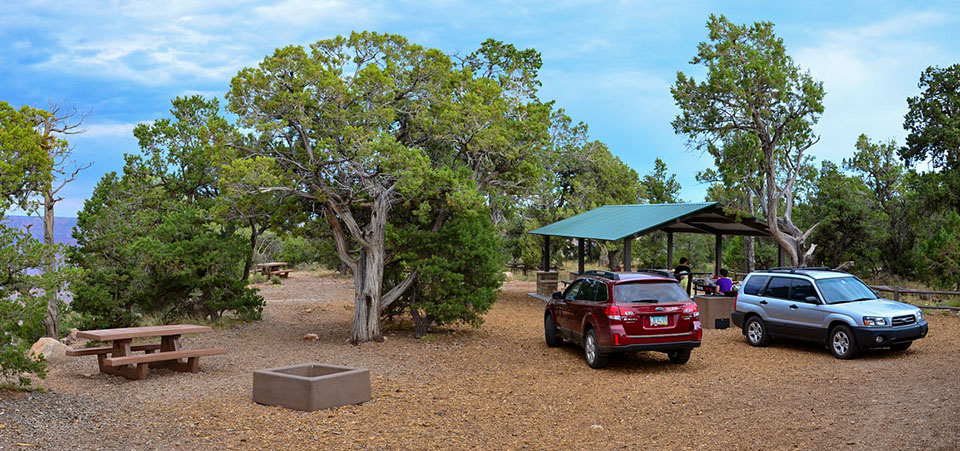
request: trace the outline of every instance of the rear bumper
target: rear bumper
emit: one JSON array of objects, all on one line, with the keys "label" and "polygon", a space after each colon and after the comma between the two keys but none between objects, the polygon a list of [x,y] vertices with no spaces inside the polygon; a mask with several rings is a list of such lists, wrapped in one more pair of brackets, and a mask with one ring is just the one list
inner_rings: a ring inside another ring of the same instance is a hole
[{"label": "rear bumper", "polygon": [[646,351],[651,351],[666,352],[680,350],[692,349],[700,346],[701,341],[690,341],[663,343],[635,344],[616,346],[603,346],[599,347],[599,352],[604,353]]},{"label": "rear bumper", "polygon": [[[925,337],[928,331],[928,325],[926,321],[921,322],[910,326],[902,327],[867,328],[863,327],[854,328],[854,333],[859,347],[864,348],[883,347],[911,341]],[[881,341],[877,342],[879,336]]]}]

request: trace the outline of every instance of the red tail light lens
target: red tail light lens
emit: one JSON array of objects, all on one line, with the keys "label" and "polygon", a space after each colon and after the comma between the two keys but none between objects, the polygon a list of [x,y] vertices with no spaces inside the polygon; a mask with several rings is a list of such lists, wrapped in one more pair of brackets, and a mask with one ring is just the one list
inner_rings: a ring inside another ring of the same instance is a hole
[{"label": "red tail light lens", "polygon": [[697,318],[699,317],[699,313],[697,305],[695,303],[693,304],[689,304],[685,306],[682,312],[684,315],[688,315],[693,318]]},{"label": "red tail light lens", "polygon": [[605,315],[612,321],[622,321],[621,311],[619,307],[615,305],[608,305],[604,310]]}]

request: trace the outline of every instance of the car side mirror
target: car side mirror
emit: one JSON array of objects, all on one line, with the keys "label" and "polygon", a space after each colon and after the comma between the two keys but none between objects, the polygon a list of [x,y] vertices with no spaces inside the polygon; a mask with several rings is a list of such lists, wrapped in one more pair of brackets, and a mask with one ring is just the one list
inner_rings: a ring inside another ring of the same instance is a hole
[{"label": "car side mirror", "polygon": [[558,291],[552,294],[552,299],[555,300],[562,300],[563,297],[562,292]]},{"label": "car side mirror", "polygon": [[808,303],[815,304],[819,304],[819,299],[815,296],[807,296],[804,300]]}]

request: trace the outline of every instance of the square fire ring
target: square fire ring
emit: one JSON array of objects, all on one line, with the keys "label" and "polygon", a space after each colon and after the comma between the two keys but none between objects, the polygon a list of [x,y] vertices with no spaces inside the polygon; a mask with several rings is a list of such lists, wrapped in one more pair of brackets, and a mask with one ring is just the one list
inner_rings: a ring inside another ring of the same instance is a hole
[{"label": "square fire ring", "polygon": [[259,370],[254,371],[253,380],[253,399],[256,403],[268,405],[279,405],[287,408],[304,411],[312,411],[352,404],[359,404],[371,400],[371,387],[369,370],[365,368],[356,368],[316,363],[303,363],[289,366]]}]

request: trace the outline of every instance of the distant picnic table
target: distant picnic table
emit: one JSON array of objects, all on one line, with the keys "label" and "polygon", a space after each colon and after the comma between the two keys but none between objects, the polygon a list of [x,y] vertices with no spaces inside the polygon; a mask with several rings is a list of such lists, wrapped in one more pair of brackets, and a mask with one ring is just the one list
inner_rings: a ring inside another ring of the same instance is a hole
[{"label": "distant picnic table", "polygon": [[265,263],[260,263],[255,265],[255,268],[263,275],[268,277],[274,275],[276,275],[282,278],[287,278],[292,270],[287,268],[288,264],[287,262],[269,262]]},{"label": "distant picnic table", "polygon": [[[117,375],[136,380],[147,378],[148,368],[167,368],[182,372],[198,372],[199,357],[224,354],[227,350],[220,348],[182,349],[179,340],[181,335],[212,332],[212,328],[207,326],[189,325],[164,325],[160,326],[136,327],[79,331],[76,337],[106,342],[111,342],[111,346],[67,350],[66,355],[73,356],[97,355],[100,372],[113,375]],[[160,337],[160,343],[131,344],[134,338]],[[145,354],[132,354],[142,350]]]}]

